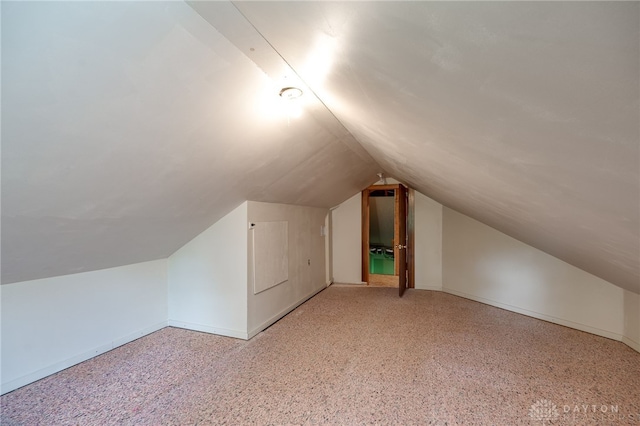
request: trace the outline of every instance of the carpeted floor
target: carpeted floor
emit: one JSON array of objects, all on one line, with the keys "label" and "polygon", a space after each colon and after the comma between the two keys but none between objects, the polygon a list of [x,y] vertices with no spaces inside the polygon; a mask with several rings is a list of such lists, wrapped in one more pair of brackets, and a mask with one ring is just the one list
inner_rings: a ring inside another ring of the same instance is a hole
[{"label": "carpeted floor", "polygon": [[312,424],[353,425],[376,424],[431,425],[476,424],[480,425],[617,424],[640,425],[640,355],[623,344],[439,292],[409,290],[401,300],[397,295],[397,289],[331,286],[249,342],[169,327],[1,397],[1,425],[205,425],[210,424],[251,425]]}]

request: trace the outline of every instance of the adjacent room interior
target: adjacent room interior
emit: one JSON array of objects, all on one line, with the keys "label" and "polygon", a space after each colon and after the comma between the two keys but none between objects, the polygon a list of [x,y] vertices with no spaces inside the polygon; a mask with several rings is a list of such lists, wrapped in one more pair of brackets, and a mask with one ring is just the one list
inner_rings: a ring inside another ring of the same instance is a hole
[{"label": "adjacent room interior", "polygon": [[2,152],[0,418],[2,424],[538,424],[640,423],[640,133],[640,2],[255,2],[233,1],[100,2],[1,2]]}]

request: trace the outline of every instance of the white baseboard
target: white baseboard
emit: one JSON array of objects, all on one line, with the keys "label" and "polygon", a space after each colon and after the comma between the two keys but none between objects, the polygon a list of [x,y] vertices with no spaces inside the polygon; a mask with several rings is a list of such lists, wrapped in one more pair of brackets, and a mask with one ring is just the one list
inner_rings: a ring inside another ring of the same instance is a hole
[{"label": "white baseboard", "polygon": [[245,331],[228,329],[195,323],[173,320],[169,319],[168,324],[169,326],[174,327],[196,331],[219,335],[241,339],[248,340],[249,338],[248,334]]},{"label": "white baseboard", "polygon": [[640,352],[640,342],[637,342],[631,339],[626,336],[622,336],[622,342],[634,350],[638,352]]},{"label": "white baseboard", "polygon": [[159,330],[167,326],[167,322],[164,321],[137,331],[75,356],[53,364],[41,369],[5,383],[1,384],[0,394],[4,394],[9,392],[75,365],[102,354],[122,345]]},{"label": "white baseboard", "polygon": [[620,334],[564,319],[521,308],[511,305],[480,297],[455,290],[444,288],[441,291],[503,309],[546,321],[582,331],[619,341],[622,341],[623,336]]},{"label": "white baseboard", "polygon": [[440,291],[444,291],[443,290],[442,286],[431,285],[419,286],[416,283],[415,289],[418,290]]},{"label": "white baseboard", "polygon": [[322,287],[315,290],[306,296],[303,297],[298,301],[290,305],[273,316],[252,330],[247,334],[249,339],[253,337],[280,319],[299,306],[320,292],[327,287]]},{"label": "white baseboard", "polygon": [[352,283],[338,282],[333,282],[332,285],[335,286],[343,286],[347,287],[350,286],[365,286],[368,284],[365,282],[356,282]]}]

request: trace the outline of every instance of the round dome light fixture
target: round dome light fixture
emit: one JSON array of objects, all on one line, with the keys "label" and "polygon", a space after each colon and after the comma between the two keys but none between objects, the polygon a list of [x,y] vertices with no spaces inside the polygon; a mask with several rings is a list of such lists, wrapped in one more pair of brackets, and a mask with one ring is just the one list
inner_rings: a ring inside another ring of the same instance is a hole
[{"label": "round dome light fixture", "polygon": [[301,89],[294,87],[283,87],[279,93],[279,96],[283,98],[283,99],[290,100],[296,99],[302,96],[303,92]]}]

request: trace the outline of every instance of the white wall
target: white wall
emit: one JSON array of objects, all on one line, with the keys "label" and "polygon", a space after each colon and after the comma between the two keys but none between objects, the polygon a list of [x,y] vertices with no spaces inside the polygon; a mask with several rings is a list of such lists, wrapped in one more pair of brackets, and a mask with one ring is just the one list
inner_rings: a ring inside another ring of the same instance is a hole
[{"label": "white wall", "polygon": [[415,192],[415,278],[415,289],[442,290],[442,216],[443,206],[435,201],[416,191]]},{"label": "white wall", "polygon": [[640,295],[626,290],[624,290],[624,328],[622,341],[629,346],[639,352],[640,352]]},{"label": "white wall", "polygon": [[252,240],[250,231],[246,238],[247,242],[246,255],[249,259],[247,272],[248,322],[249,337],[253,336],[273,323],[319,291],[326,287],[326,260],[325,236],[321,234],[328,213],[328,209],[257,202],[248,202],[248,222],[265,222],[288,221],[289,274],[288,280],[264,291],[254,295],[252,260]]},{"label": "white wall", "polygon": [[362,248],[362,222],[361,209],[362,197],[361,193],[358,193],[331,211],[332,232],[332,254],[333,282],[340,283],[362,283],[362,256],[361,252]]},{"label": "white wall", "polygon": [[169,325],[240,338],[247,338],[247,236],[248,230],[247,203],[246,201],[169,257],[168,267]]},{"label": "white wall", "polygon": [[395,196],[385,196],[383,197],[369,197],[370,209],[369,207],[370,215],[370,245],[380,245],[388,247],[393,247],[394,243],[395,221]]},{"label": "white wall", "polygon": [[512,238],[496,230],[448,208],[443,209],[443,283],[445,291],[517,312],[614,339],[621,340],[623,332],[623,290],[618,287]]},{"label": "white wall", "polygon": [[101,270],[3,285],[0,287],[1,299],[2,362],[1,366],[2,394],[73,365],[166,326],[167,312],[167,264],[166,259]]}]

